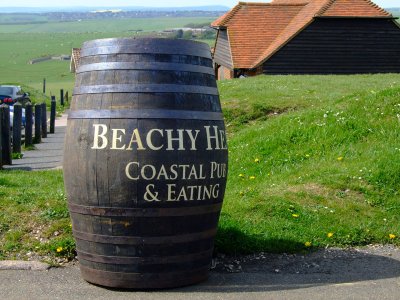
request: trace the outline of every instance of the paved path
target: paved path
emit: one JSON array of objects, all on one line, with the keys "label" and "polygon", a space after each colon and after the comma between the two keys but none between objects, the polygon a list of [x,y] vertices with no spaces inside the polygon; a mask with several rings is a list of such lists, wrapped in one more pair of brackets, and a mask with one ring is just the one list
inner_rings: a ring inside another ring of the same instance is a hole
[{"label": "paved path", "polygon": [[[211,272],[209,280],[203,283],[187,287],[158,291],[133,291],[108,289],[89,284],[81,278],[78,266],[71,266],[63,268],[53,268],[47,271],[18,271],[14,270],[0,271],[0,291],[1,299],[109,299],[138,299],[142,300],[153,299],[167,300],[194,299],[243,299],[247,300],[258,299],[377,299],[400,299],[400,250],[389,246],[382,246],[350,250],[328,249],[305,255],[281,255],[267,254],[241,258],[239,271],[236,267],[232,269],[238,273],[226,272],[231,269],[229,262],[223,261]],[[237,260],[233,259],[230,263],[237,265]]]},{"label": "paved path", "polygon": [[55,134],[49,134],[48,132],[47,138],[42,139],[42,143],[35,145],[36,150],[26,151],[23,152],[24,155],[22,159],[13,160],[13,164],[9,166],[2,166],[6,170],[40,170],[61,168],[63,160],[63,154],[64,140],[66,128],[67,120],[67,114],[63,114],[62,116],[56,119],[55,126]]}]

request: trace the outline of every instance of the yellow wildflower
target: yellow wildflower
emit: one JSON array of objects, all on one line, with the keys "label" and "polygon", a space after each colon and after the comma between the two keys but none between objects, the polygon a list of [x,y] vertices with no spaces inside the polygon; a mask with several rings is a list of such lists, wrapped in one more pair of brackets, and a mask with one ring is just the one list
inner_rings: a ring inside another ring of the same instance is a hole
[{"label": "yellow wildflower", "polygon": [[57,253],[58,253],[62,252],[63,248],[61,247],[59,247],[56,249]]},{"label": "yellow wildflower", "polygon": [[249,176],[250,180],[254,180],[255,178],[255,176],[250,176],[250,178]]},{"label": "yellow wildflower", "polygon": [[308,241],[303,244],[307,247],[311,247],[312,245],[312,243]]},{"label": "yellow wildflower", "polygon": [[389,234],[389,238],[391,239],[395,239],[396,237],[397,236],[393,234]]},{"label": "yellow wildflower", "polygon": [[297,214],[292,214],[292,217],[297,218],[300,216]]},{"label": "yellow wildflower", "polygon": [[259,163],[260,162],[259,158],[257,158],[253,161],[256,163]]},{"label": "yellow wildflower", "polygon": [[327,234],[328,239],[329,238],[333,237],[334,233],[330,232]]},{"label": "yellow wildflower", "polygon": [[245,175],[241,173],[240,175],[239,173],[239,177],[243,178],[244,176]]},{"label": "yellow wildflower", "polygon": [[338,161],[342,161],[343,159],[343,157],[341,156],[337,158]]}]

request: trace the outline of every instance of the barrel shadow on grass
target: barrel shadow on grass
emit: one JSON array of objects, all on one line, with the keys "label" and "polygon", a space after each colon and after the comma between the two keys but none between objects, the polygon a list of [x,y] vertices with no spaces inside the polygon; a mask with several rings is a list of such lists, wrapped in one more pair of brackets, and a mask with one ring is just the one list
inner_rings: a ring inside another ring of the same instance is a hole
[{"label": "barrel shadow on grass", "polygon": [[234,227],[226,227],[228,228],[219,227],[215,243],[215,248],[217,253],[222,253],[231,255],[246,254],[254,253],[255,250],[273,253],[297,253],[305,249],[304,244],[297,241],[285,239],[279,239],[275,238],[271,239],[266,238],[265,235],[249,235]]}]

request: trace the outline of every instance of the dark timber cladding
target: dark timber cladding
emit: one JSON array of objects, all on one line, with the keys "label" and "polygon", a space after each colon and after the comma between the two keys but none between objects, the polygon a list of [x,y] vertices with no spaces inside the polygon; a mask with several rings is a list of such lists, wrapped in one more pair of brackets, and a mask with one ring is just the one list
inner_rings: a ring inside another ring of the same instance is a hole
[{"label": "dark timber cladding", "polygon": [[231,51],[228,37],[227,30],[225,29],[223,30],[219,30],[218,33],[216,45],[214,53],[214,61],[218,64],[226,67],[230,69],[233,69],[233,64],[231,55]]},{"label": "dark timber cladding", "polygon": [[205,44],[182,40],[154,39],[107,39],[87,42],[83,45],[69,117],[65,147],[64,178],[82,275],[89,282],[112,287],[135,288],[164,288],[192,284],[207,278],[211,260],[217,226],[225,189],[227,173],[227,149],[224,125],[209,47]]},{"label": "dark timber cladding", "polygon": [[367,73],[379,73],[400,72],[400,32],[399,27],[392,18],[316,18],[311,24],[284,46],[263,64],[264,73],[269,74],[344,74]]}]

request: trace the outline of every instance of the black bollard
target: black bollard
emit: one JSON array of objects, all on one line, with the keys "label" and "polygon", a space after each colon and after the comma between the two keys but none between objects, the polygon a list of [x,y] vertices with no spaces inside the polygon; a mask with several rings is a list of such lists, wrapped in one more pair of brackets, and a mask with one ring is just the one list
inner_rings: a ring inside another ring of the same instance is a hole
[{"label": "black bollard", "polygon": [[50,120],[50,133],[53,134],[55,133],[55,126],[56,108],[56,101],[55,96],[52,96],[51,99],[51,103]]},{"label": "black bollard", "polygon": [[18,102],[14,104],[13,127],[12,131],[13,135],[12,146],[13,153],[21,153],[21,140],[22,120],[22,105]]},{"label": "black bollard", "polygon": [[11,165],[12,163],[11,139],[10,128],[10,115],[9,106],[4,104],[0,106],[1,113],[2,133],[1,131],[2,147],[2,165]]},{"label": "black bollard", "polygon": [[43,82],[43,94],[47,93],[46,92],[46,80],[44,77]]},{"label": "black bollard", "polygon": [[60,102],[61,106],[64,106],[64,92],[62,88],[60,91]]},{"label": "black bollard", "polygon": [[33,119],[32,104],[29,102],[28,102],[25,107],[25,116],[26,120],[25,129],[25,147],[31,146],[32,144],[32,135],[33,123]]},{"label": "black bollard", "polygon": [[43,103],[41,105],[42,110],[41,115],[41,126],[42,138],[47,138],[47,118],[46,105],[47,104]]},{"label": "black bollard", "polygon": [[35,132],[34,143],[41,143],[41,110],[42,112],[41,104],[35,104]]}]

